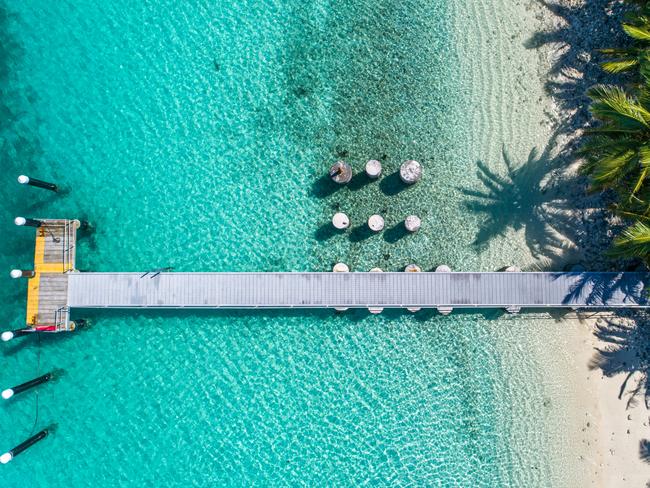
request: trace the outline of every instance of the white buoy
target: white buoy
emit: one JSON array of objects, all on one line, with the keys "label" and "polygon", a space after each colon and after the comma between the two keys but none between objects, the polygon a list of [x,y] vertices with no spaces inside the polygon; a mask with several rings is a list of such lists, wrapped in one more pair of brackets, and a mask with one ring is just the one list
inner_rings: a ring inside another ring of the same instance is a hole
[{"label": "white buoy", "polygon": [[10,388],[2,391],[1,396],[2,394],[2,398],[6,400],[10,398],[14,395],[14,390]]},{"label": "white buoy", "polygon": [[[453,307],[444,306],[440,306],[442,307],[437,307],[437,311],[441,314],[444,315],[448,315],[453,311]],[[451,268],[449,266],[445,265],[440,265],[436,267],[435,272],[444,273],[449,273],[451,272]]]},{"label": "white buoy", "polygon": [[384,229],[385,221],[384,223],[384,218],[377,214],[371,216],[368,220],[368,226],[372,231],[377,232],[378,232]]},{"label": "white buoy", "polygon": [[13,331],[4,331],[0,336],[1,340],[5,342],[9,341],[14,338],[15,334],[14,335]]},{"label": "white buoy", "polygon": [[[333,272],[338,273],[345,273],[349,272],[349,267],[344,263],[339,262],[335,264],[333,268]],[[346,307],[335,307],[335,310],[338,311],[343,312],[348,310],[348,308]]]},{"label": "white buoy", "polygon": [[366,164],[365,169],[366,173],[369,177],[374,179],[379,177],[382,172],[382,167],[380,161],[376,160],[369,160]]},{"label": "white buoy", "polygon": [[30,181],[29,177],[25,175],[19,175],[17,179],[20,184],[28,184]]},{"label": "white buoy", "polygon": [[410,232],[416,232],[420,229],[421,225],[421,220],[418,216],[414,215],[410,215],[405,219],[404,224],[406,229]]},{"label": "white buoy", "polygon": [[[414,264],[410,264],[406,266],[404,271],[407,272],[420,272],[422,271],[420,267],[418,265]],[[413,313],[417,312],[421,310],[421,308],[417,307],[407,307],[408,311]]]},{"label": "white buoy", "polygon": [[5,453],[0,456],[0,463],[2,464],[6,464],[10,462],[13,458],[13,456],[12,454],[7,452],[8,453]]},{"label": "white buoy", "polygon": [[[516,306],[512,305],[514,306],[509,306],[505,308],[506,311],[511,314],[515,314],[520,312],[521,308],[520,306]],[[505,269],[505,272],[521,272],[520,268],[516,266],[510,266]]]},{"label": "white buoy", "polygon": [[[368,310],[371,314],[377,314],[381,313],[384,309],[383,307],[369,307]],[[370,270],[371,273],[381,273],[384,271],[380,268],[376,267]]]},{"label": "white buoy", "polygon": [[332,219],[332,223],[335,228],[341,230],[348,228],[350,225],[350,221],[347,215],[344,213],[339,212],[334,215]]},{"label": "white buoy", "polygon": [[26,223],[26,219],[23,217],[16,217],[14,220],[15,225],[20,226],[24,226]]},{"label": "white buoy", "polygon": [[413,184],[420,180],[422,176],[422,168],[419,162],[412,160],[407,160],[401,165],[400,170],[400,177],[403,182],[407,184]]}]

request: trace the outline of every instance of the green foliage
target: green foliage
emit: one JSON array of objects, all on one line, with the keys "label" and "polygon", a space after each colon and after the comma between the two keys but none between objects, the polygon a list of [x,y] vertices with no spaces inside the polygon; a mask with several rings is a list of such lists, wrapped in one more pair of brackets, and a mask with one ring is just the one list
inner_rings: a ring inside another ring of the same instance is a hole
[{"label": "green foliage", "polygon": [[600,52],[611,59],[601,63],[601,67],[607,72],[615,74],[634,70],[641,66],[645,66],[649,71],[650,47],[650,3],[645,1],[630,1],[626,2],[638,5],[637,10],[628,14],[625,22],[621,23],[624,31],[632,40],[631,46],[624,48],[611,48],[601,49]]},{"label": "green foliage", "polygon": [[613,257],[636,257],[647,260],[650,255],[650,227],[644,223],[639,221],[629,227],[622,232],[620,236],[615,239],[614,246],[610,252]]},{"label": "green foliage", "polygon": [[608,74],[631,73],[634,82],[624,88],[616,86],[600,85],[591,88],[586,94],[592,99],[590,111],[597,124],[586,132],[587,138],[580,150],[586,161],[582,168],[583,172],[590,176],[592,189],[596,191],[611,190],[616,192],[619,201],[613,207],[620,216],[632,222],[615,240],[610,255],[614,257],[640,258],[650,265],[650,136],[650,0],[629,0],[625,2],[637,6],[626,17],[621,29],[630,37],[630,45],[626,47],[600,49],[601,53],[608,58],[601,66]]}]

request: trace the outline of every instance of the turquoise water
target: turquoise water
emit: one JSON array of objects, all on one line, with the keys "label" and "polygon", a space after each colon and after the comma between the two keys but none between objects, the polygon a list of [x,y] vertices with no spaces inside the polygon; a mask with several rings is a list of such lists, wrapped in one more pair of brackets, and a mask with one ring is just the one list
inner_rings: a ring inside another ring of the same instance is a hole
[{"label": "turquoise water", "polygon": [[[356,270],[399,270],[413,261],[428,269],[445,262],[455,269],[494,269],[511,263],[488,261],[472,244],[478,217],[466,215],[459,188],[477,184],[474,165],[463,148],[469,144],[454,39],[450,30],[451,2],[444,0],[318,2],[132,1],[80,2],[4,2],[1,13],[2,158],[0,270],[31,266],[33,233],[12,226],[13,216],[88,218],[96,229],[78,242],[77,268],[96,271],[144,270],[171,265],[178,271],[327,270],[340,259]],[[3,486],[251,486],[320,485],[547,486],[551,467],[544,455],[545,423],[538,373],[533,368],[511,371],[505,358],[521,352],[501,352],[496,326],[505,323],[498,312],[441,317],[431,311],[413,315],[392,310],[373,317],[365,312],[235,312],[83,313],[93,326],[72,335],[29,339],[4,346],[0,383],[6,386],[56,367],[66,374],[39,390],[37,427],[57,423],[56,433],[2,468]],[[23,441],[36,421],[37,395],[26,394],[0,407],[0,451]],[[382,158],[387,176],[372,184],[357,178],[349,188],[333,189],[321,179],[329,164],[342,156],[360,169],[368,158]],[[0,271],[2,328],[19,326],[24,319],[25,288]],[[405,158],[422,160],[427,176],[418,186],[402,191],[393,174]],[[20,172],[57,182],[70,192],[54,196],[13,183]],[[336,209],[347,211],[354,222],[351,233],[333,236],[326,225]],[[377,210],[386,216],[386,233],[367,237],[356,227]],[[398,231],[401,220],[412,211],[423,217],[423,232],[407,237]],[[524,430],[515,423],[529,413]]]}]

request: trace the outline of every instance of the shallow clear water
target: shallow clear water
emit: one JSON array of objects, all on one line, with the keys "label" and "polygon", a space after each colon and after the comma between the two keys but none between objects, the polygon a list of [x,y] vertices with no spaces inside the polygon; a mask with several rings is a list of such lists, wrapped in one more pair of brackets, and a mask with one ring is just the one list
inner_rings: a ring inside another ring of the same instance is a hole
[{"label": "shallow clear water", "polygon": [[[520,244],[484,255],[472,243],[481,219],[464,209],[462,188],[478,188],[466,95],[453,19],[459,5],[446,0],[315,2],[302,6],[279,0],[262,2],[113,0],[108,2],[34,1],[4,3],[1,20],[2,157],[0,270],[31,265],[33,233],[11,226],[13,216],[87,218],[96,231],[78,241],[77,266],[80,270],[127,271],[172,266],[178,271],[327,270],[340,259],[356,270],[399,270],[414,261],[427,270],[445,262],[455,269],[498,269],[520,256]],[[65,370],[63,378],[39,390],[37,427],[57,423],[57,432],[3,469],[4,486],[83,486],[330,485],[543,486],[549,484],[543,381],[532,357],[513,370],[513,358],[527,358],[527,346],[499,332],[499,325],[521,331],[521,321],[500,318],[500,311],[442,317],[429,311],[414,315],[391,310],[375,317],[363,312],[164,312],[86,312],[93,326],[74,334],[5,344],[0,383],[9,385],[55,367]],[[28,393],[0,407],[0,450],[13,446],[30,433],[35,420],[36,396]],[[358,177],[346,188],[333,188],[322,177],[329,165],[342,156],[360,170],[369,158],[381,158],[386,176],[376,183]],[[1,272],[1,323],[18,327],[24,319],[25,287]],[[393,174],[407,157],[425,165],[425,179],[413,188],[402,189]],[[62,184],[70,193],[54,196],[13,183],[22,172]],[[335,236],[326,224],[337,209],[348,212],[354,224],[350,233]],[[387,232],[369,237],[357,228],[374,211],[386,216]],[[423,231],[404,237],[399,224],[409,212],[423,217]]]}]

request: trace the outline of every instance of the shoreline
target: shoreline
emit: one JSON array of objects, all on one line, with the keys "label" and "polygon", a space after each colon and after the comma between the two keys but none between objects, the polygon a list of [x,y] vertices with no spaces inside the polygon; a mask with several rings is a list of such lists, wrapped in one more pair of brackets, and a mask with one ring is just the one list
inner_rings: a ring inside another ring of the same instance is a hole
[{"label": "shoreline", "polygon": [[[641,446],[648,433],[649,412],[642,398],[631,398],[631,390],[639,385],[641,371],[635,371],[627,380],[624,371],[608,377],[603,368],[595,367],[593,362],[598,360],[598,351],[594,357],[593,350],[611,351],[618,349],[618,345],[613,348],[611,343],[598,338],[602,333],[601,327],[611,326],[632,332],[636,326],[633,320],[624,318],[607,319],[599,319],[588,321],[585,342],[592,344],[592,356],[589,363],[588,383],[597,396],[598,420],[597,431],[602,465],[600,478],[603,486],[620,486],[623,482],[632,486],[644,486],[650,478],[650,467],[641,457]],[[632,348],[619,349],[620,356],[618,360],[632,364],[634,360],[634,352]]]},{"label": "shoreline", "polygon": [[[633,314],[579,313],[574,317],[565,317],[561,324],[574,332],[565,334],[568,339],[566,343],[570,363],[558,364],[556,372],[567,375],[567,384],[573,388],[571,402],[573,448],[586,476],[584,486],[646,486],[650,477],[650,466],[641,458],[644,439],[649,435],[650,413],[642,397],[646,394],[640,381],[645,373],[641,367],[634,372],[631,365],[646,353],[631,339],[638,331]],[[586,88],[597,83],[617,84],[618,80],[600,69],[594,51],[601,47],[620,45],[623,37],[620,27],[621,7],[620,3],[603,1],[589,7],[581,0],[556,0],[559,10],[543,17],[541,31],[534,35],[546,40],[539,48],[541,74],[548,91],[552,116],[561,134],[557,141],[560,157],[567,163],[558,184],[565,185],[564,192],[573,196],[567,201],[576,206],[572,217],[585,228],[577,240],[577,254],[572,258],[590,269],[611,269],[612,263],[604,254],[620,221],[606,211],[608,196],[600,194],[587,194],[586,179],[577,175],[577,163],[572,156],[589,121],[588,109],[589,101],[585,95]],[[553,35],[560,33],[562,42],[551,42]],[[551,13],[546,7],[540,6],[547,14]]]},{"label": "shoreline", "polygon": [[[575,407],[572,413],[574,417],[573,424],[579,429],[574,433],[581,439],[575,452],[580,462],[585,465],[590,486],[604,487],[619,486],[645,486],[650,478],[650,467],[641,456],[641,447],[647,437],[650,413],[644,402],[644,391],[635,391],[641,384],[642,371],[632,371],[629,379],[625,370],[631,368],[640,355],[636,345],[631,343],[625,338],[626,334],[634,334],[636,326],[633,318],[622,317],[611,314],[580,314],[566,321],[575,330],[568,348],[576,369],[568,372],[572,382]],[[611,368],[621,371],[612,375]]]},{"label": "shoreline", "polygon": [[[621,221],[606,211],[609,202],[607,195],[587,193],[587,179],[578,174],[576,162],[572,155],[589,120],[587,87],[599,83],[617,83],[616,78],[602,71],[594,54],[596,48],[620,44],[624,36],[620,27],[621,6],[618,2],[598,1],[588,5],[583,0],[548,0],[549,7],[534,1],[503,2],[499,0],[483,0],[475,10],[483,15],[484,24],[478,45],[465,45],[466,53],[476,51],[477,55],[462,57],[470,60],[463,70],[470,75],[471,94],[479,103],[472,121],[473,133],[483,136],[477,147],[482,153],[471,156],[487,163],[492,171],[503,174],[500,144],[513,147],[514,163],[528,166],[520,187],[537,183],[545,196],[524,201],[528,212],[539,211],[544,215],[537,224],[556,221],[554,238],[531,243],[527,240],[518,247],[511,243],[525,239],[514,231],[498,238],[485,255],[508,255],[513,259],[528,260],[530,269],[564,270],[576,264],[591,270],[613,270],[615,266],[604,253]],[[645,437],[650,437],[650,415],[641,397],[631,408],[627,406],[629,391],[643,371],[636,371],[625,386],[625,360],[619,360],[622,373],[606,372],[596,365],[598,351],[621,348],[613,338],[604,341],[601,329],[606,320],[634,331],[633,319],[619,317],[612,319],[587,313],[572,313],[559,318],[536,319],[531,315],[526,332],[516,332],[541,384],[538,388],[553,407],[539,410],[545,421],[547,430],[540,445],[550,464],[547,482],[555,486],[644,486],[650,478],[650,465],[643,461],[640,450]],[[515,415],[513,405],[511,442],[525,443],[527,436],[522,433],[530,421]],[[494,330],[506,353],[513,356],[511,337]],[[548,155],[547,159],[526,160],[526,153],[533,145]],[[520,367],[526,356],[520,352],[520,357],[505,357],[508,367]],[[524,465],[533,461],[523,444]],[[507,173],[517,188],[516,174]],[[617,356],[627,357],[635,353],[622,351]],[[459,24],[455,30],[462,33],[463,25]],[[619,392],[626,386],[625,392],[619,399]],[[495,113],[501,115],[495,119],[489,117]]]}]

